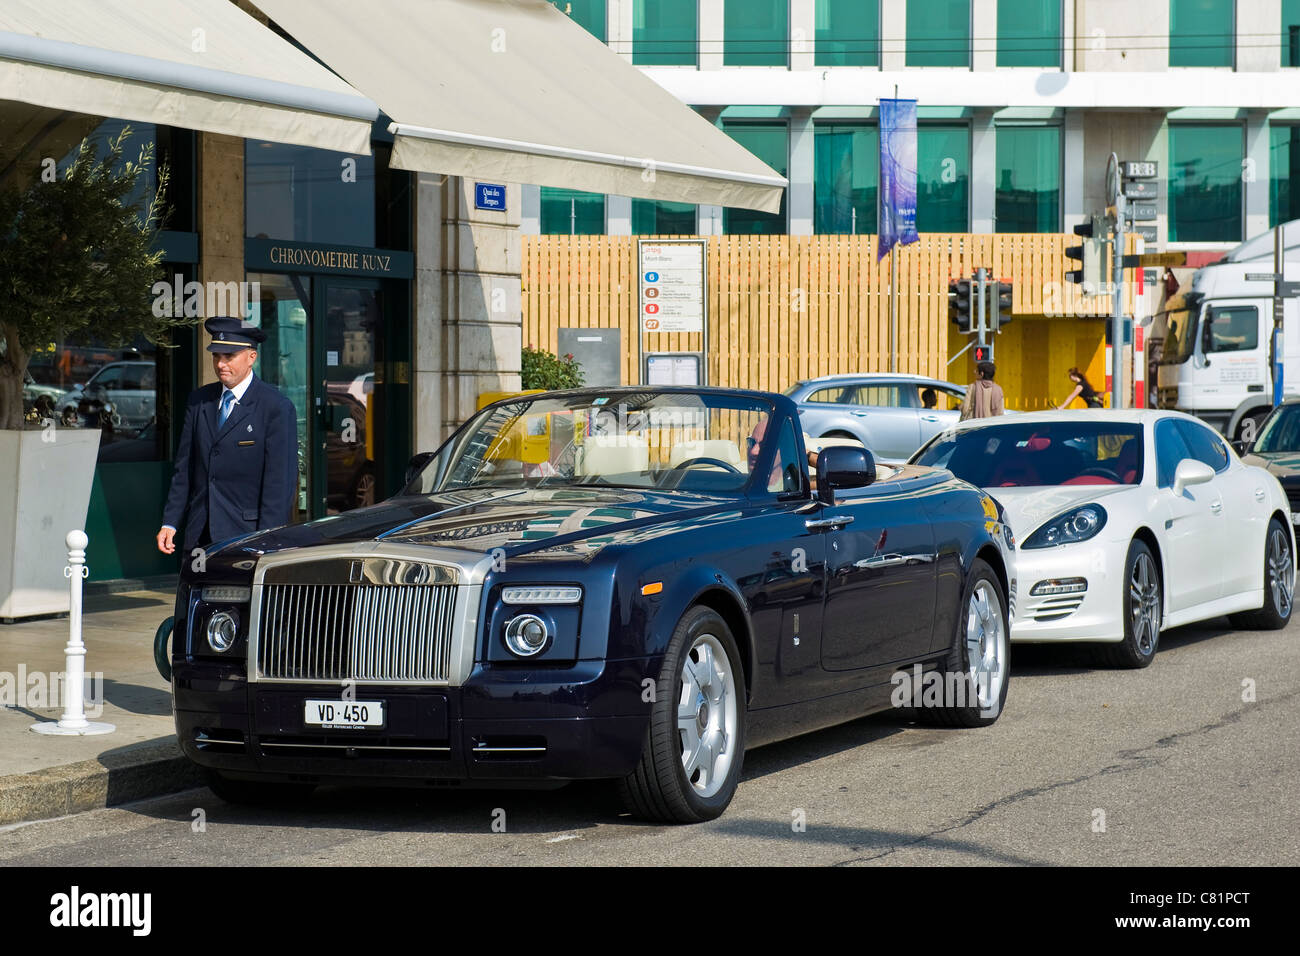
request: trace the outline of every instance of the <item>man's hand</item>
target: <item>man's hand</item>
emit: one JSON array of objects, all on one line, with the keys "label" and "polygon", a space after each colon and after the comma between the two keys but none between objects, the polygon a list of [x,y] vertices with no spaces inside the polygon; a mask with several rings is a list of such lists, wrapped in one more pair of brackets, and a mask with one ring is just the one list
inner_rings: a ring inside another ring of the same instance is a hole
[{"label": "man's hand", "polygon": [[175,533],[175,529],[168,527],[162,527],[158,533],[156,538],[158,549],[165,554],[172,554],[175,550],[174,539]]}]

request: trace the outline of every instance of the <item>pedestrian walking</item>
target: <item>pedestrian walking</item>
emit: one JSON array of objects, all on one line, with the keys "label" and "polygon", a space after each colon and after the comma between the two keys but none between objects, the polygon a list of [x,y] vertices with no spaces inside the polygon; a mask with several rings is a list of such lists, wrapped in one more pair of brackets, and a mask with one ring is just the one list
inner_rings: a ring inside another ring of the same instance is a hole
[{"label": "pedestrian walking", "polygon": [[1081,373],[1077,367],[1071,367],[1066,375],[1075,383],[1075,388],[1067,398],[1061,404],[1057,406],[1058,410],[1063,410],[1072,403],[1075,398],[1083,398],[1088,408],[1103,408],[1104,404],[1101,397],[1090,384],[1085,376]]},{"label": "pedestrian walking", "polygon": [[1001,387],[993,381],[996,371],[995,363],[988,361],[983,361],[976,364],[976,381],[969,386],[963,403],[959,420],[999,416],[1004,414],[1004,397]]},{"label": "pedestrian walking", "polygon": [[184,552],[251,532],[289,523],[297,486],[298,470],[296,413],[290,400],[251,372],[265,333],[232,317],[213,317],[204,323],[213,340],[208,347],[218,381],[195,390],[188,398],[175,468],[157,540],[158,549],[167,555],[175,552],[175,537],[182,526]]}]

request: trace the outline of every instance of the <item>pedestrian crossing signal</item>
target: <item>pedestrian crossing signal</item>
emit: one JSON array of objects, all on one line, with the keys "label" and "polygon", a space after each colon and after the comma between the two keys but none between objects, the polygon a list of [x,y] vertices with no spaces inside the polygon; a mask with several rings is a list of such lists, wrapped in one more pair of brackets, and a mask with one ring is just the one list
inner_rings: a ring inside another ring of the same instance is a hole
[{"label": "pedestrian crossing signal", "polygon": [[990,343],[986,345],[976,345],[974,348],[974,360],[976,363],[988,361],[993,361],[993,347]]}]

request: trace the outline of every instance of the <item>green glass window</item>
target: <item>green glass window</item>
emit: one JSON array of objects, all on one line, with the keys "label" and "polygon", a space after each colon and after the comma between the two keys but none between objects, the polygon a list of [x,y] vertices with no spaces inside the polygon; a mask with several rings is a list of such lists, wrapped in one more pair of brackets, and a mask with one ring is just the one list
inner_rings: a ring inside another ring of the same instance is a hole
[{"label": "green glass window", "polygon": [[1281,0],[1281,66],[1286,67],[1300,67],[1300,0]]},{"label": "green glass window", "polygon": [[877,197],[879,170],[879,132],[877,126],[818,124],[815,128],[815,161],[814,176],[815,232],[819,234],[875,234],[877,225]]},{"label": "green glass window", "polygon": [[375,155],[359,156],[307,147],[245,139],[245,223],[247,236],[308,242],[373,246],[376,238]]},{"label": "green glass window", "polygon": [[1243,135],[1240,125],[1220,124],[1216,125],[1170,125],[1169,130],[1169,241],[1241,241],[1243,232],[1242,201]]},{"label": "green glass window", "polygon": [[[785,124],[726,123],[723,128],[733,139],[782,176],[788,176],[788,133]],[[783,192],[779,213],[774,214],[745,209],[726,207],[724,211],[723,227],[726,234],[782,234],[786,232],[787,198],[788,190]]]},{"label": "green glass window", "polygon": [[633,13],[633,63],[640,65],[695,65],[697,61],[697,6],[695,0],[634,0]]},{"label": "green glass window", "polygon": [[907,0],[906,9],[907,22],[906,27],[905,57],[907,66],[969,67],[970,63],[971,25],[970,0]]},{"label": "green glass window", "polygon": [[551,3],[602,42],[606,42],[606,0],[550,0]]},{"label": "green glass window", "polygon": [[1170,30],[1169,65],[1179,67],[1232,67],[1234,60],[1234,0],[1170,0]]},{"label": "green glass window", "polygon": [[1289,185],[1293,182],[1300,184],[1300,126],[1289,126],[1273,125],[1270,130],[1270,225],[1273,226],[1300,218],[1300,189],[1292,190]]},{"label": "green glass window", "polygon": [[1061,66],[1062,8],[1061,0],[997,0],[997,66],[1002,67],[1057,67]]},{"label": "green glass window", "polygon": [[788,15],[788,0],[725,0],[724,13],[724,65],[787,65]]},{"label": "green glass window", "polygon": [[918,128],[917,159],[918,165],[917,200],[917,232],[965,232],[969,230],[970,132],[967,125],[926,125]]},{"label": "green glass window", "polygon": [[632,199],[632,209],[631,230],[633,235],[695,235],[697,231],[696,217],[698,208],[693,204],[664,201]]},{"label": "green glass window", "polygon": [[547,234],[593,235],[605,233],[605,198],[603,194],[548,187],[542,187],[540,206],[540,233]]},{"label": "green glass window", "polygon": [[1059,127],[1033,126],[1029,127],[1000,127],[996,132],[997,187],[995,197],[996,231],[1020,233],[1055,232],[1060,229],[1060,195],[1061,173],[1060,132]]},{"label": "green glass window", "polygon": [[815,14],[815,64],[819,66],[879,66],[879,0],[817,0]]}]

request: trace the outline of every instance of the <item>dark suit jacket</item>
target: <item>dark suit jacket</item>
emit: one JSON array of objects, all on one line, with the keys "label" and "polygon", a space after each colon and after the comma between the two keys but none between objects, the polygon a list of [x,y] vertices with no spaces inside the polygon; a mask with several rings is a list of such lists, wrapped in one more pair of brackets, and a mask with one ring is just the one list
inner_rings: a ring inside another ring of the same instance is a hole
[{"label": "dark suit jacket", "polygon": [[175,469],[165,507],[163,523],[183,530],[184,555],[188,555],[198,543],[205,524],[214,543],[257,530],[280,526],[289,523],[298,486],[297,418],[293,404],[277,390],[254,376],[242,400],[235,405],[223,426],[218,427],[222,386],[218,381],[195,390],[187,401],[184,424],[175,460]]}]

